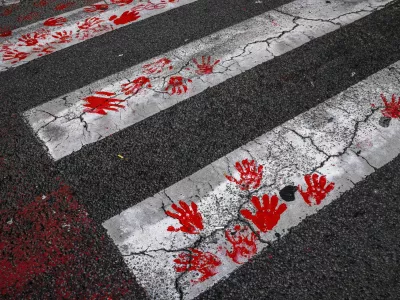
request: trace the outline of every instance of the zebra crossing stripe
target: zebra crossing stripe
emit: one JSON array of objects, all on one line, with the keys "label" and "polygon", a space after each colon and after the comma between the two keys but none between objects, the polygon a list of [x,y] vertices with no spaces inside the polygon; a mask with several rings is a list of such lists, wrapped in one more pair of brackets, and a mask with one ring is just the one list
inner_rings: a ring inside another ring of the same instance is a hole
[{"label": "zebra crossing stripe", "polygon": [[140,284],[145,288],[151,299],[192,299],[231,273],[278,238],[286,234],[290,228],[297,225],[308,216],[314,214],[352,188],[358,182],[399,155],[400,149],[400,61],[367,78],[321,104],[268,132],[164,190],[102,223],[109,235],[118,247],[128,266]]},{"label": "zebra crossing stripe", "polygon": [[84,146],[98,141],[176,104],[200,93],[209,88],[217,85],[232,77],[296,48],[314,39],[336,30],[384,7],[391,0],[377,1],[373,0],[358,2],[333,1],[328,6],[324,0],[297,0],[273,10],[188,44],[73,92],[38,106],[25,112],[24,116],[36,135],[43,143],[53,159],[58,160],[80,149]]},{"label": "zebra crossing stripe", "polygon": [[120,28],[181,6],[195,2],[196,0],[155,0],[151,2],[146,2],[135,0],[110,0],[101,2],[37,22],[28,26],[4,33],[0,37],[0,72],[19,66],[28,62],[90,39]]}]

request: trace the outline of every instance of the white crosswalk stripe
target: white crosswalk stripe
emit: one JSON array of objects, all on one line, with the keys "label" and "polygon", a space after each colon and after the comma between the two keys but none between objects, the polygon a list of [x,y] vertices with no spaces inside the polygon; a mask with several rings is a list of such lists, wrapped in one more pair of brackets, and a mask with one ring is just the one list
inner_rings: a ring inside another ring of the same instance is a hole
[{"label": "white crosswalk stripe", "polygon": [[298,47],[318,37],[338,29],[342,26],[353,22],[381,8],[392,1],[366,1],[351,5],[338,0],[333,6],[326,6],[325,1],[296,0],[288,4],[194,42],[133,67],[76,91],[41,105],[28,111],[24,114],[37,136],[42,140],[53,159],[57,160],[79,150],[85,145],[96,142],[123,129],[223,82],[230,78]]},{"label": "white crosswalk stripe", "polygon": [[124,1],[113,0],[101,2],[44,20],[39,21],[33,24],[17,29],[8,36],[0,37],[0,72],[10,69],[47,55],[109,32],[181,6],[195,2],[196,0],[158,0],[150,2],[136,1]]},{"label": "white crosswalk stripe", "polygon": [[[232,273],[309,216],[314,214],[337,199],[356,184],[398,156],[400,151],[400,60],[350,87],[326,101],[269,131],[167,188],[110,218],[102,224],[122,255],[127,266],[152,299],[193,299]],[[282,6],[148,60],[77,90],[25,111],[23,116],[52,159],[58,161],[85,148],[94,147],[98,141],[102,140],[199,94],[253,68],[382,9],[393,0],[333,1],[327,6],[325,0],[295,0]],[[78,10],[60,16],[69,20],[51,31],[45,30],[43,40],[57,51],[85,40],[77,38],[81,33],[80,23],[97,16],[103,20],[97,27],[106,26],[87,38],[94,37],[134,21],[115,23],[114,16],[140,11],[140,20],[198,0],[160,1],[151,3],[161,5],[159,9],[146,9],[136,2],[99,11],[100,2],[93,7],[93,12]],[[28,55],[20,60],[7,59],[8,51],[23,40],[43,39],[32,32],[40,33],[43,22],[39,22],[14,32],[14,36],[2,44],[0,72],[40,57],[30,45],[17,46]],[[64,31],[73,33],[74,40],[55,45],[55,39],[62,37]]]}]

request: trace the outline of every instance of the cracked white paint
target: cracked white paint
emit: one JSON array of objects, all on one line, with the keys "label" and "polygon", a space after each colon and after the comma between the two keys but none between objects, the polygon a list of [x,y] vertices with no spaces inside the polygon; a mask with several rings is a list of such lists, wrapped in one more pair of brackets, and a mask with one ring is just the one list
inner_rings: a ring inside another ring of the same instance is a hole
[{"label": "cracked white paint", "polygon": [[[388,128],[379,126],[379,120],[382,116],[382,104],[379,94],[400,94],[400,61],[362,81],[328,100],[241,147],[179,182],[104,222],[103,225],[123,255],[126,263],[152,299],[192,299],[228,275],[239,266],[218,250],[218,246],[225,245],[224,229],[244,220],[238,216],[240,209],[249,206],[250,195],[277,194],[287,184],[305,186],[304,175],[316,172],[327,176],[328,181],[335,183],[335,188],[319,206],[308,206],[297,192],[294,202],[286,202],[288,208],[281,216],[279,223],[270,231],[261,235],[258,241],[258,252],[276,239],[275,232],[284,235],[292,227],[330,203],[367,176],[393,159],[400,153],[400,119],[392,119]],[[189,281],[197,276],[194,272],[175,273],[173,258],[182,251],[193,246],[204,251],[209,251],[219,256],[223,263],[218,269],[219,273],[202,283],[193,284]],[[200,235],[192,235],[179,232],[167,232],[168,226],[179,224],[176,220],[165,215],[162,206],[171,211],[171,203],[183,200],[188,203],[196,201],[204,221],[204,229]],[[234,174],[237,178],[239,173],[233,167],[236,162],[249,158],[264,166],[262,184],[258,190],[250,192],[241,191],[231,182],[224,178],[224,174]]]},{"label": "cracked white paint", "polygon": [[[361,18],[391,2],[390,0],[347,1],[337,0],[328,5],[325,0],[298,0],[191,43],[112,76],[27,111],[23,114],[38,137],[45,145],[53,159],[58,160],[80,149],[85,145],[93,143],[174,105],[226,80],[302,45],[313,39],[324,35]],[[142,90],[134,96],[126,96],[121,91],[121,85],[137,77],[142,75],[142,66],[164,57],[171,59],[174,69],[164,71],[156,76],[150,76],[152,88]],[[110,111],[106,116],[83,112],[84,98],[99,90],[117,93],[117,98],[125,100],[126,107],[116,112]],[[171,75],[179,75],[192,80],[188,85],[188,92],[180,95],[171,95],[165,92],[165,85]],[[192,71],[195,67],[192,58],[199,59],[203,56],[211,56],[222,61],[214,67],[214,73],[201,76]]]},{"label": "cracked white paint", "polygon": [[[54,49],[52,53],[101,35],[114,30],[165,12],[178,7],[192,3],[198,0],[181,0],[174,2],[169,2],[166,0],[152,0],[153,5],[163,5],[164,7],[150,10],[144,9],[139,11],[140,17],[138,20],[125,24],[117,25],[108,19],[114,15],[120,16],[124,12],[134,10],[146,4],[147,1],[134,0],[132,3],[122,6],[111,3],[111,1],[106,0],[93,5],[108,4],[110,9],[102,12],[86,12],[83,7],[54,17],[53,18],[65,17],[67,22],[60,26],[44,26],[45,19],[39,21],[24,27],[14,30],[12,36],[5,38],[0,38],[0,72],[19,66],[33,60],[41,57],[34,50],[35,47],[29,46],[20,46],[19,39],[24,35],[44,30],[51,30],[46,38],[40,39],[40,44],[46,45],[51,45]],[[75,37],[80,31],[78,27],[78,23],[82,24],[87,18],[97,17],[105,20],[102,24],[104,30],[94,33],[89,37],[84,40],[79,39]],[[29,53],[28,57],[18,62],[14,63],[10,60],[4,60],[6,51],[1,51],[3,46],[13,49],[17,49],[22,52]],[[58,32],[65,32],[69,33],[71,30],[73,38],[71,42],[58,44],[54,42],[58,40],[52,36]]]}]

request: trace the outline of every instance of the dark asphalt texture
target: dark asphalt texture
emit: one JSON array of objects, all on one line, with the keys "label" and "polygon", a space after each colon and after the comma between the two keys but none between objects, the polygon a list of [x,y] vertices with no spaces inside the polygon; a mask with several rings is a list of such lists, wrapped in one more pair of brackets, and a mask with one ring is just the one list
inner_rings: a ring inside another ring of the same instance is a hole
[{"label": "dark asphalt texture", "polygon": [[[259,4],[242,0],[221,0],[215,9],[215,1],[200,1],[148,19],[44,57],[0,74],[0,175],[0,199],[6,201],[6,208],[22,196],[29,203],[35,196],[48,193],[57,187],[59,177],[74,189],[74,196],[87,210],[95,222],[92,238],[101,259],[92,266],[92,272],[99,276],[98,282],[110,283],[112,292],[119,282],[132,279],[115,246],[105,235],[101,222],[178,181],[258,136],[333,96],[352,85],[400,59],[400,2],[395,4],[229,80],[192,98],[105,139],[55,163],[51,160],[22,119],[20,114],[26,110],[213,32],[227,27],[291,1],[270,1]],[[210,291],[201,295],[201,299],[399,299],[399,228],[400,158],[397,158],[320,212],[304,221],[281,240]],[[145,299],[144,291],[133,282],[125,299]],[[76,277],[77,289],[87,290],[91,281]],[[40,290],[42,282],[32,281],[30,291]],[[127,160],[118,159],[117,154],[122,154]],[[52,289],[49,284],[42,289]]]}]

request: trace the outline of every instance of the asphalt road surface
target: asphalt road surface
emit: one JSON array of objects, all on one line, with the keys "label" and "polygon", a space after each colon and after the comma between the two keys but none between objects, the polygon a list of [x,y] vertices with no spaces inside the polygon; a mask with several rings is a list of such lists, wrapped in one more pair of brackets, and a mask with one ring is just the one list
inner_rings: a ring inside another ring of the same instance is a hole
[{"label": "asphalt road surface", "polygon": [[114,0],[99,2],[43,0],[0,8],[0,299],[376,299],[399,299],[400,287],[400,28],[400,2],[387,0],[262,0],[162,0],[148,1]]}]

